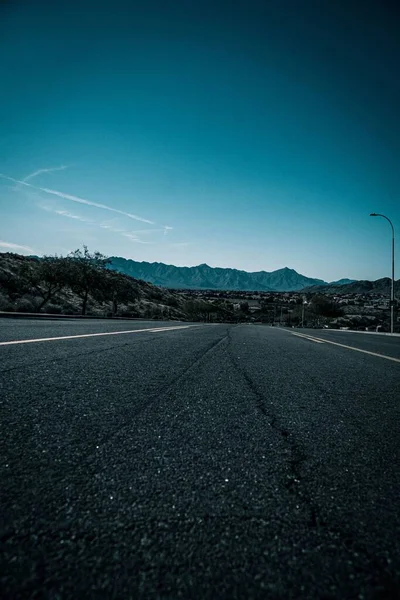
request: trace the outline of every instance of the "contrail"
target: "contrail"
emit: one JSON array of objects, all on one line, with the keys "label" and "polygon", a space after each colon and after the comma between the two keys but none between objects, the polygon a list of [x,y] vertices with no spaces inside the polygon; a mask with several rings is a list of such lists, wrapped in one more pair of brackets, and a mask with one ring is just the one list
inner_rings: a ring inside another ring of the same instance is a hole
[{"label": "contrail", "polygon": [[97,203],[78,197],[47,188],[37,187],[23,180],[18,180],[0,173],[0,177],[18,184],[43,192],[50,195],[54,195],[74,202],[98,208],[119,214],[137,221],[143,222],[149,224],[154,225],[156,224],[152,221],[141,217],[137,215],[113,208],[103,204]]},{"label": "contrail", "polygon": [[54,195],[74,202],[91,206],[106,210],[129,217],[130,218],[145,223],[154,225],[155,223],[147,219],[141,217],[137,215],[116,209],[103,204],[93,202],[85,199],[46,188],[37,188],[48,194]]},{"label": "contrail", "polygon": [[60,167],[46,168],[40,169],[32,173],[27,176],[22,180],[24,183],[33,178],[43,173],[50,173],[52,172],[64,170],[68,168],[68,166],[64,165],[58,166]]}]

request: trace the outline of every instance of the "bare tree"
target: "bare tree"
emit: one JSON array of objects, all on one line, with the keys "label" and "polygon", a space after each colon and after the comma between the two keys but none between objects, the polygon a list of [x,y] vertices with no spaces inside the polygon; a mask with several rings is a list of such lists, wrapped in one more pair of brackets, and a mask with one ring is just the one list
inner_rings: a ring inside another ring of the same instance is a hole
[{"label": "bare tree", "polygon": [[57,294],[67,285],[65,274],[65,258],[54,256],[46,256],[32,264],[24,264],[21,269],[21,273],[25,277],[29,284],[36,294],[40,296],[42,300],[36,309],[37,313]]},{"label": "bare tree", "polygon": [[90,293],[95,294],[104,288],[105,271],[110,260],[104,255],[99,252],[90,253],[86,245],[84,245],[83,250],[78,249],[70,253],[65,260],[66,278],[71,289],[82,301],[81,308],[81,314],[85,316]]},{"label": "bare tree", "polygon": [[113,315],[117,314],[120,303],[132,302],[139,297],[137,286],[133,280],[129,277],[113,271],[108,271],[106,276],[104,279],[104,297],[112,301],[112,309]]}]

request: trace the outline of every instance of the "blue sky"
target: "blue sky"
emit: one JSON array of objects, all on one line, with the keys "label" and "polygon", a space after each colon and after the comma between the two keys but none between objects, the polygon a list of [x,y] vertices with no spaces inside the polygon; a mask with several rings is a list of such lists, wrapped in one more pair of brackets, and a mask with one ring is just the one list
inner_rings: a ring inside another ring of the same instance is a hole
[{"label": "blue sky", "polygon": [[[400,82],[397,71],[400,58],[396,19],[389,2],[322,2],[318,0],[223,1],[63,2],[27,0],[0,4],[0,29],[0,251],[63,255],[83,244],[109,255],[188,266],[203,263],[252,271],[291,267],[306,275],[332,280],[344,277],[374,279],[390,275],[390,227],[383,219],[369,218],[370,211],[388,214],[400,234]],[[395,258],[400,265],[399,244]]]}]

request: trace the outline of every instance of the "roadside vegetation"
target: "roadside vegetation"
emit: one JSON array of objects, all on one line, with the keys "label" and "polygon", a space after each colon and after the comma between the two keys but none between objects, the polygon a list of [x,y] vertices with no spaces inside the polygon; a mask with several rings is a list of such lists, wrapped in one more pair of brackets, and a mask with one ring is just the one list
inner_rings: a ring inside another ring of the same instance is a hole
[{"label": "roadside vegetation", "polygon": [[[208,290],[181,290],[161,288],[117,271],[112,267],[108,258],[99,252],[91,252],[84,246],[65,256],[28,257],[10,253],[0,253],[0,312],[44,313],[58,315],[76,315],[100,317],[114,317],[234,323],[251,322],[292,327],[343,327],[362,330],[366,329],[387,331],[389,327],[389,310],[385,293],[373,291],[362,293],[345,293],[344,286],[342,295],[310,290],[299,292],[248,292]],[[396,319],[396,330],[400,327]]]},{"label": "roadside vegetation", "polygon": [[128,317],[216,322],[234,320],[234,315],[225,302],[212,302],[201,299],[194,299],[183,293],[166,290],[109,269],[109,259],[99,252],[91,252],[84,246],[65,257],[58,256],[28,257],[12,253],[0,253],[0,311],[7,312],[42,313],[64,315],[75,315],[105,317]]}]

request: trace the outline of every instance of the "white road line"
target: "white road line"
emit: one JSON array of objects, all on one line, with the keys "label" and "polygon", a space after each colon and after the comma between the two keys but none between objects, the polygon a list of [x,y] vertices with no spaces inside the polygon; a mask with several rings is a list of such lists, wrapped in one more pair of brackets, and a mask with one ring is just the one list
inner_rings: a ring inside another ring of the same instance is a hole
[{"label": "white road line", "polygon": [[307,339],[316,343],[325,343],[323,342],[313,338],[310,336],[304,334],[296,333],[292,333],[292,335],[306,339]]},{"label": "white road line", "polygon": [[336,342],[331,341],[326,339],[316,338],[302,334],[296,334],[298,333],[289,332],[293,335],[296,335],[300,337],[304,337],[307,339],[322,343],[326,343],[341,347],[366,354],[377,357],[386,359],[395,362],[400,363],[400,359],[381,354],[357,348]]},{"label": "white road line", "polygon": [[134,330],[106,332],[65,336],[46,338],[41,338],[0,342],[0,346],[14,345],[32,343],[53,341],[86,338],[115,335],[130,334],[146,332],[158,332],[169,331],[194,327],[198,327],[200,325],[190,325],[186,326],[180,326],[152,328]]},{"label": "white road line", "polygon": [[346,334],[369,335],[373,335],[383,337],[383,336],[396,337],[400,337],[400,333],[379,332],[373,331],[361,331],[351,330],[333,329],[329,329],[329,333],[333,333]]}]

